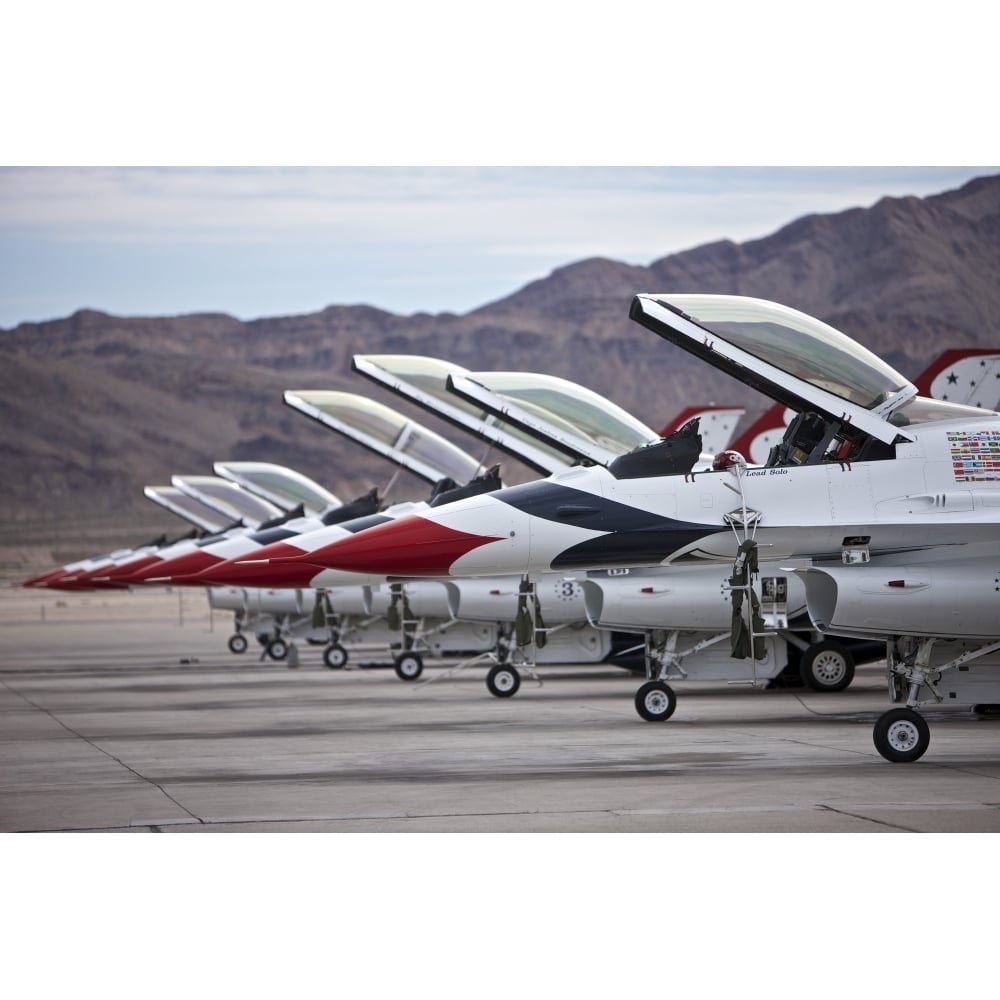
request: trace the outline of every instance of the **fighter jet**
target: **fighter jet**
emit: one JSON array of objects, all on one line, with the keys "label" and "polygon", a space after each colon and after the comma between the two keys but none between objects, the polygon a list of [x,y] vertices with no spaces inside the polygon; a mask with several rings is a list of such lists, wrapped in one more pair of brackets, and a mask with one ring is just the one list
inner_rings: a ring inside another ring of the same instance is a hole
[{"label": "fighter jet", "polygon": [[[397,675],[411,681],[422,673],[422,650],[446,654],[461,650],[477,655],[509,646],[509,631],[504,631],[505,622],[514,620],[509,584],[490,589],[490,613],[485,616],[458,609],[460,603],[441,584],[419,581],[382,588],[365,586],[364,612],[351,605],[345,621],[348,601],[356,603],[363,584],[378,584],[386,581],[312,569],[307,562],[309,547],[366,529],[374,522],[405,514],[416,508],[440,503],[457,494],[500,488],[497,466],[484,472],[482,463],[424,426],[377,402],[345,391],[288,390],[284,401],[291,407],[434,485],[434,491],[427,502],[398,504],[358,523],[343,523],[295,536],[284,537],[277,543],[238,555],[230,562],[211,567],[185,580],[193,584],[263,585],[284,588],[319,588],[322,609],[338,621],[338,636],[324,652],[324,662],[335,669],[348,662],[347,638],[358,638],[357,616],[363,614],[364,631],[382,635],[384,647],[395,637]],[[586,624],[581,591],[570,630],[563,616],[553,616],[547,627],[549,642],[541,662],[561,662],[602,659],[611,652],[612,638]],[[384,621],[398,618],[397,636],[384,636]],[[516,455],[521,452],[517,437],[503,438]],[[452,477],[470,477],[469,484],[460,488]],[[291,554],[303,557],[293,568],[286,564]],[[483,648],[484,638],[490,636],[489,650]],[[515,579],[512,601],[518,603]]]},{"label": "fighter jet", "polygon": [[[629,414],[583,387],[546,375],[521,372],[467,374],[497,389],[515,419],[496,419],[477,403],[446,392],[448,382],[467,371],[438,359],[415,356],[355,356],[355,370],[533,466],[550,472],[570,467],[570,462],[606,462],[640,444],[660,440],[658,434]],[[580,583],[558,576],[548,581],[534,581],[530,597],[516,577],[494,579],[483,585],[466,583],[449,588],[446,605],[454,619],[499,626],[497,650],[489,654],[498,661],[487,677],[487,688],[498,697],[510,697],[521,684],[513,659],[537,680],[534,662],[603,661],[622,640],[621,632],[598,631],[588,622]],[[426,430],[384,407],[348,393],[308,390],[285,392],[285,403],[381,455],[405,463],[393,453],[401,446],[407,453],[405,466],[418,475],[426,474],[419,461],[431,454]],[[331,586],[331,572],[310,565],[309,552],[337,540],[336,532],[319,532],[295,538],[212,570],[211,578],[285,586]],[[702,411],[719,430],[718,444],[724,444],[743,410],[739,407],[709,406]],[[418,584],[395,584],[411,595]],[[544,594],[547,611],[543,617],[540,599]],[[364,406],[368,411],[360,421],[357,414]]]},{"label": "fighter jet", "polygon": [[[144,487],[144,496],[194,526],[194,530],[179,538],[168,539],[165,535],[149,543],[75,561],[24,582],[21,586],[71,590],[124,589],[128,586],[109,579],[108,575],[125,565],[135,565],[140,560],[153,560],[176,545],[210,535],[216,535],[234,526],[232,519],[175,486],[158,485]],[[95,583],[95,577],[102,577]]]},{"label": "fighter jet", "polygon": [[638,294],[631,304],[630,317],[674,344],[798,413],[761,468],[740,466],[694,474],[701,443],[689,428],[602,466],[580,468],[396,520],[310,556],[327,566],[404,577],[440,577],[697,564],[712,560],[736,564],[753,549],[766,550],[768,561],[807,560],[797,571],[805,582],[810,618],[821,632],[887,640],[888,670],[894,698],[906,704],[882,715],[872,734],[878,753],[892,761],[916,761],[929,747],[929,727],[915,708],[924,704],[1000,702],[1000,619],[995,571],[1000,557],[1000,412],[918,396],[917,387],[859,344],[811,316],[771,302],[745,296]]}]

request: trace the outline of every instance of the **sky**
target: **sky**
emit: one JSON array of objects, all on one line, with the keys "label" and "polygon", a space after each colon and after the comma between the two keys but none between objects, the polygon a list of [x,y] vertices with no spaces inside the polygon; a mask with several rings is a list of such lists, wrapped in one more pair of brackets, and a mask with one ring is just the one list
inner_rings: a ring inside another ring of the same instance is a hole
[{"label": "sky", "polygon": [[917,8],[842,0],[834,15],[782,0],[722,1],[696,9],[625,0],[599,12],[549,0],[515,0],[477,14],[457,0],[349,6],[287,0],[279,13],[260,1],[184,0],[138,7],[121,0],[36,0],[7,11],[0,83],[8,97],[0,114],[0,328],[65,316],[86,307],[126,316],[222,311],[242,319],[311,312],[332,305],[366,303],[400,314],[465,312],[503,297],[561,266],[595,255],[640,265],[718,239],[744,241],[765,236],[805,214],[868,206],[884,196],[929,195],[999,170],[993,138],[994,51],[977,3],[953,0],[945,17],[925,17]]},{"label": "sky", "polygon": [[465,312],[507,295],[559,267],[595,255],[642,266],[666,255],[725,238],[740,242],[765,236],[803,215],[870,206],[883,196],[928,195],[956,188],[973,177],[998,172],[998,166],[878,167],[567,167],[127,167],[16,166],[0,168],[0,328],[67,316],[84,307],[121,315],[172,315],[196,312],[224,312],[244,320],[317,311],[329,305],[369,304],[399,314]]}]

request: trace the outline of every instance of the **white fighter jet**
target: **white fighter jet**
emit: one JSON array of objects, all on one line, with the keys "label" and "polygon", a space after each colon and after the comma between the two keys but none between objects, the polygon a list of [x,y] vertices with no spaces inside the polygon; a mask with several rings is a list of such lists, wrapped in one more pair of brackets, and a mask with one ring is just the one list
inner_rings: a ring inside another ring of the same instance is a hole
[{"label": "white fighter jet", "polygon": [[[394,505],[369,519],[335,524],[295,536],[289,533],[273,544],[239,553],[229,562],[206,568],[187,582],[322,590],[321,605],[342,620],[345,600],[358,601],[365,583],[365,630],[370,632],[397,607],[407,628],[396,636],[383,636],[386,648],[394,638],[396,673],[405,680],[414,680],[422,673],[422,651],[448,655],[461,650],[477,655],[508,647],[519,598],[517,583],[488,588],[487,595],[463,593],[462,607],[444,584],[421,581],[378,587],[387,581],[312,569],[307,562],[309,547],[365,530],[371,525],[447,499],[457,493],[500,488],[496,467],[485,472],[480,462],[428,429],[378,402],[345,391],[289,390],[284,394],[287,405],[436,486],[429,502]],[[580,590],[571,629],[565,615],[554,615],[542,662],[576,662],[605,659],[613,649],[611,637],[587,624]],[[342,640],[349,632],[344,628],[324,654],[324,662],[331,667],[346,666],[349,651]],[[525,448],[519,438],[496,428],[496,434],[516,456],[529,452],[535,460],[544,461],[536,441]],[[470,479],[469,485],[459,487],[453,478]],[[293,567],[287,564],[289,556],[303,557]],[[552,464],[556,467],[569,467],[565,458]],[[363,613],[352,606],[351,616]]]},{"label": "white fighter jet", "polygon": [[[873,732],[876,749],[890,761],[917,760],[930,744],[927,723],[915,709],[923,704],[1000,702],[1000,412],[920,396],[916,386],[849,337],[805,314],[771,302],[738,296],[645,294],[634,297],[629,316],[662,337],[798,413],[761,468],[741,466],[695,474],[700,442],[684,430],[602,466],[578,467],[541,480],[407,516],[310,555],[338,569],[406,577],[447,577],[640,567],[705,565],[706,561],[733,562],[735,581],[762,551],[769,561],[799,561],[812,623],[825,633],[885,640],[893,699],[906,703],[880,717]],[[749,598],[753,588],[736,581],[733,592]]]},{"label": "white fighter jet", "polygon": [[[643,685],[634,698],[637,712],[648,721],[666,721],[674,712],[675,702],[667,681],[716,680],[762,686],[801,683],[816,691],[840,691],[851,684],[856,663],[884,658],[884,643],[857,638],[819,636],[808,620],[804,580],[781,564],[765,562],[766,552],[759,564],[762,613],[768,640],[760,645],[758,657],[734,658],[730,648],[731,630],[728,572],[719,563],[679,574],[672,568],[596,571],[580,582],[590,623],[621,632],[638,631],[643,635],[647,678],[655,683]],[[584,435],[598,462],[600,445],[620,418],[620,411],[605,401],[607,416],[602,411],[600,398],[588,393],[585,407],[578,397],[547,383],[532,385],[519,373],[450,374],[447,387],[505,422],[527,429],[552,444]],[[739,443],[728,444],[737,412],[724,408],[688,409],[659,433],[663,438],[697,418],[703,448],[694,472],[743,460],[742,447],[759,466],[782,437],[795,412],[777,403],[743,433]],[[961,391],[964,401],[983,406],[983,399],[996,399],[1000,353],[995,350],[956,350],[946,352],[914,382],[936,397]],[[568,419],[552,421],[552,399],[558,398]],[[560,587],[573,588],[571,576],[562,576]]]},{"label": "white fighter jet", "polygon": [[[606,462],[640,444],[660,440],[656,432],[595,393],[561,379],[535,373],[475,373],[438,359],[407,355],[355,356],[354,369],[531,466],[549,472],[569,468],[575,462]],[[455,620],[491,625],[498,630],[497,648],[477,658],[494,657],[497,665],[487,674],[487,688],[498,697],[511,697],[521,684],[514,660],[535,677],[534,662],[593,662],[606,659],[618,646],[635,644],[618,630],[599,629],[587,619],[583,588],[575,581],[555,576],[535,582],[529,596],[517,577],[497,577],[487,581],[464,581],[437,593],[416,582],[393,584],[439,620],[445,612]],[[380,405],[340,391],[286,391],[285,403],[425,478],[427,460],[440,469],[440,461],[427,430]],[[335,586],[336,572],[310,566],[308,552],[343,537],[345,530],[332,530],[305,535],[239,558],[210,572],[211,579],[284,586]],[[447,393],[448,380],[466,374],[492,384],[499,378],[504,399],[530,408],[531,418],[524,426],[513,420],[498,420],[477,403]],[[724,445],[744,409],[712,405],[697,411],[718,431],[717,444]],[[332,650],[339,660],[346,660],[345,651]]]}]

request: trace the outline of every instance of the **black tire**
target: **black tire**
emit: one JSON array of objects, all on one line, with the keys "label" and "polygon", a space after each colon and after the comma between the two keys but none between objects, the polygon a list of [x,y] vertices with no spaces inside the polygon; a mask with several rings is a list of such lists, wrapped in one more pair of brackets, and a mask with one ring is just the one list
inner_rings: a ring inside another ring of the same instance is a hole
[{"label": "black tire", "polygon": [[825,640],[811,645],[801,656],[799,671],[803,684],[818,692],[835,692],[847,688],[852,681],[855,673],[854,657],[848,648],[842,644],[831,640]]},{"label": "black tire", "polygon": [[240,633],[236,633],[230,637],[227,644],[230,651],[234,654],[242,654],[248,649],[248,642],[245,636]]},{"label": "black tire", "polygon": [[267,644],[266,649],[267,654],[272,660],[279,661],[286,659],[289,649],[288,644],[282,638],[274,638]]},{"label": "black tire", "polygon": [[419,655],[412,653],[406,653],[397,657],[395,661],[395,672],[400,679],[407,681],[412,681],[417,679],[421,675],[423,668],[423,662]]},{"label": "black tire", "polygon": [[671,717],[676,707],[676,697],[672,689],[664,682],[656,680],[647,682],[638,689],[635,698],[635,706],[638,713],[644,720],[656,722],[665,721]]},{"label": "black tire", "polygon": [[920,758],[928,748],[930,739],[929,727],[921,715],[909,708],[897,708],[884,713],[877,721],[873,733],[874,746],[886,760],[893,762],[913,762]]},{"label": "black tire", "polygon": [[326,647],[323,654],[324,665],[330,669],[341,669],[347,664],[349,657],[347,651],[340,645],[337,644]]},{"label": "black tire", "polygon": [[491,694],[499,698],[510,698],[518,691],[521,681],[519,672],[513,667],[505,664],[499,664],[490,669],[486,679],[486,685]]}]

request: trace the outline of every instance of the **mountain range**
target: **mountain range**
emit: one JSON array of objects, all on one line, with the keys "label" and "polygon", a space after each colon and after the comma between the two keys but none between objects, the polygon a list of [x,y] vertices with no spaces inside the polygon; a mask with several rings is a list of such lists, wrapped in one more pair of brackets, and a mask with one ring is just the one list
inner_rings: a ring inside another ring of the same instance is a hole
[{"label": "mountain range", "polygon": [[[166,483],[173,473],[210,474],[214,460],[254,459],[292,466],[349,500],[373,486],[384,488],[393,473],[387,464],[282,405],[285,389],[330,388],[368,394],[417,418],[479,456],[483,446],[351,373],[355,353],[412,353],[444,358],[474,370],[544,371],[591,387],[657,429],[684,406],[712,402],[745,404],[749,422],[768,402],[627,320],[629,302],[636,292],[716,292],[772,299],[820,318],[859,341],[912,378],[943,350],[956,347],[1000,347],[1000,176],[983,176],[951,191],[928,197],[884,198],[871,207],[800,217],[767,237],[739,244],[724,240],[663,257],[644,268],[598,257],[572,263],[494,302],[467,313],[397,315],[369,306],[331,306],[317,313],[244,321],[222,314],[124,318],[86,309],[63,319],[0,330],[0,476],[0,574],[12,577],[120,545],[141,544],[149,534],[182,534],[187,526],[143,497],[143,486]],[[404,474],[394,484],[388,500],[424,498],[430,487]],[[535,477],[514,460],[499,455],[508,482]]]}]

